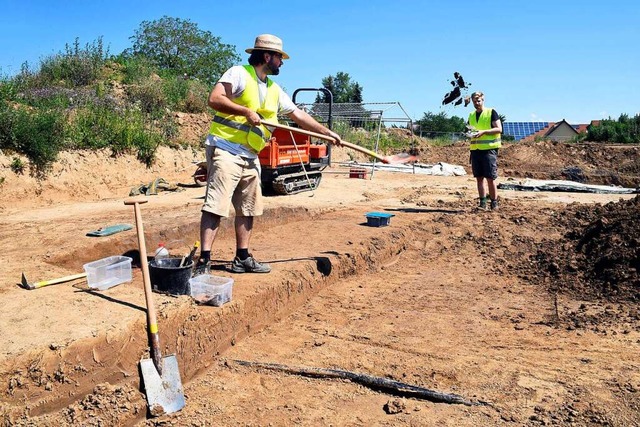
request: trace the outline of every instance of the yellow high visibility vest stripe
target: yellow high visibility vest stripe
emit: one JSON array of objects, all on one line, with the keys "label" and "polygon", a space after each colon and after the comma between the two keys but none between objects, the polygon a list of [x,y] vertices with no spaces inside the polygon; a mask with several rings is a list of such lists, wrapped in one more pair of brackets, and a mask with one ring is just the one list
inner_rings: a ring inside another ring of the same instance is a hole
[{"label": "yellow high visibility vest stripe", "polygon": [[[470,150],[487,150],[501,148],[501,137],[499,133],[498,135],[482,135],[480,138],[471,138]],[[483,110],[478,120],[476,117],[476,111],[471,112],[469,116],[469,124],[478,130],[486,130],[492,128],[491,121],[491,117],[493,109],[488,108]]]},{"label": "yellow high visibility vest stripe", "polygon": [[[250,125],[244,116],[216,112],[209,130],[210,134],[247,147],[258,154],[264,147],[271,134],[264,126],[255,127]],[[263,119],[277,123],[277,117],[279,102],[280,88],[273,80],[267,79],[267,94],[261,106],[259,99],[258,78],[252,65],[244,65],[244,69],[248,74],[245,87],[240,97],[234,99],[231,101],[257,112]]]}]

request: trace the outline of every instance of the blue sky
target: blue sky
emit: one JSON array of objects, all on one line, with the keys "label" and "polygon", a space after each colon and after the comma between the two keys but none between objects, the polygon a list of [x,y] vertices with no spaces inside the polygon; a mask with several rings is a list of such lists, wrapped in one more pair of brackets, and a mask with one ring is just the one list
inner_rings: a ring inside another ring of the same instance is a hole
[{"label": "blue sky", "polygon": [[[251,1],[236,2],[206,1],[67,0],[0,0],[0,75],[15,75],[24,61],[37,68],[40,59],[62,51],[78,37],[82,46],[101,37],[111,53],[116,54],[131,46],[130,38],[143,21],[152,21],[167,16],[193,21],[201,29],[221,38],[222,43],[233,45],[246,63],[245,50],[259,33],[271,33],[283,38],[285,51],[291,56],[275,80],[291,95],[296,88],[320,87],[322,78],[343,71],[362,86],[364,102],[399,102],[411,119],[420,119],[424,113],[445,111],[449,116],[467,117],[471,107],[441,106],[442,97],[453,87],[449,82],[457,70],[471,84],[470,89],[485,91],[486,105],[493,107],[510,121],[558,121],[564,118],[572,124],[587,123],[591,120],[640,113],[640,3],[634,0],[600,2],[552,1],[394,1]],[[310,103],[314,95],[302,93],[297,100]],[[388,114],[401,117],[401,111],[397,110]]]}]

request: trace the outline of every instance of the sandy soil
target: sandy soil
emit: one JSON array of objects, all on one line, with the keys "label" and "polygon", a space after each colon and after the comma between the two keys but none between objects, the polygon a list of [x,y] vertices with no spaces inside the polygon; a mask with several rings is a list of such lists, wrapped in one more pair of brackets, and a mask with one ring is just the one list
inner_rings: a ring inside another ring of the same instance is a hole
[{"label": "sandy soil", "polygon": [[[148,356],[141,271],[135,260],[132,282],[101,292],[89,290],[84,279],[28,291],[17,286],[23,271],[30,282],[83,272],[83,264],[111,255],[130,254],[136,259],[136,229],[101,238],[87,237],[85,233],[115,223],[134,223],[132,208],[124,205],[130,189],[162,176],[183,190],[150,196],[142,209],[147,247],[151,249],[164,240],[174,254],[185,254],[197,236],[203,190],[189,183],[199,151],[162,149],[153,169],[142,168],[132,157],[111,158],[107,153],[65,154],[45,183],[13,174],[8,167],[12,157],[2,156],[0,241],[2,245],[0,339],[0,419],[6,425],[527,425],[640,425],[640,316],[636,305],[640,300],[638,198],[633,196],[503,191],[499,212],[477,211],[475,181],[468,176],[440,177],[375,171],[373,179],[353,179],[338,165],[326,171],[320,188],[312,193],[267,198],[267,213],[257,222],[252,243],[253,254],[274,266],[269,275],[235,275],[227,271],[234,249],[233,233],[227,220],[214,247],[215,274],[234,278],[233,301],[221,307],[200,306],[186,296],[153,295],[159,312],[160,338],[164,354],[176,353],[188,405],[179,413],[148,419],[137,363]],[[562,178],[568,167],[578,167],[589,182],[636,186],[639,181],[637,147],[609,148],[544,143],[505,148],[500,169],[505,177]],[[291,368],[329,368],[387,378],[441,392],[459,395],[474,405],[440,403],[374,389],[345,380],[308,377],[241,364],[237,361],[281,364]],[[466,146],[418,148],[423,162],[444,162],[466,165]],[[384,211],[395,214],[388,227],[366,227],[365,212]]]}]

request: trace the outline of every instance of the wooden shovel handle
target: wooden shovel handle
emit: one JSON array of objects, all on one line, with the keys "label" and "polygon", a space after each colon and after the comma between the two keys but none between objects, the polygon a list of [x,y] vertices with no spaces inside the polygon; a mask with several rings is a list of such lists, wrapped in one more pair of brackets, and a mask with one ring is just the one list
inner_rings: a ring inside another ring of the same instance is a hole
[{"label": "wooden shovel handle", "polygon": [[143,277],[144,288],[147,311],[147,321],[149,340],[153,361],[159,374],[162,375],[162,359],[159,342],[157,318],[152,293],[147,257],[147,253],[144,235],[143,225],[139,205],[148,201],[144,198],[136,197],[124,201],[124,205],[133,205],[134,209],[140,257],[140,261]]},{"label": "wooden shovel handle", "polygon": [[[277,123],[262,121],[262,124],[268,127],[273,127],[291,131],[325,140],[334,143],[336,142],[335,138],[322,134],[306,130]],[[387,164],[387,158],[378,154],[373,151],[355,144],[342,140],[341,139],[340,144],[344,146],[352,149],[361,153],[366,154],[383,162]]]},{"label": "wooden shovel handle", "polygon": [[82,278],[86,277],[88,273],[80,273],[66,276],[50,280],[39,281],[31,284],[27,283],[26,279],[23,274],[22,287],[29,290],[34,290],[46,286],[62,283]]}]

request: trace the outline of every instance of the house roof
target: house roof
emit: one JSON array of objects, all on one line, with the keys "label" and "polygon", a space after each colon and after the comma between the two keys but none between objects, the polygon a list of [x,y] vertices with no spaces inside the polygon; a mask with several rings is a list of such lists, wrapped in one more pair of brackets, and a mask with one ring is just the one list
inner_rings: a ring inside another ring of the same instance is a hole
[{"label": "house roof", "polygon": [[573,125],[573,126],[579,134],[580,133],[586,133],[587,131],[587,129],[590,124],[576,124],[578,125]]},{"label": "house roof", "polygon": [[564,119],[563,119],[559,122],[557,122],[552,126],[550,128],[544,135],[545,136],[549,136],[553,134],[556,130],[557,129],[564,124],[569,128],[576,134],[578,134],[577,130]]},{"label": "house roof", "polygon": [[589,124],[580,124],[572,125],[568,123],[564,118],[560,122],[549,122],[546,126],[531,134],[519,140],[522,142],[532,142],[538,138],[542,138],[552,136],[555,130],[559,128],[563,123],[565,124],[575,131],[575,134],[586,133],[589,125],[598,125],[600,121],[596,120],[592,120]]},{"label": "house roof", "polygon": [[546,126],[536,132],[525,137],[520,140],[522,142],[532,142],[537,138],[546,136],[548,131],[555,125],[555,122],[549,122]]}]

